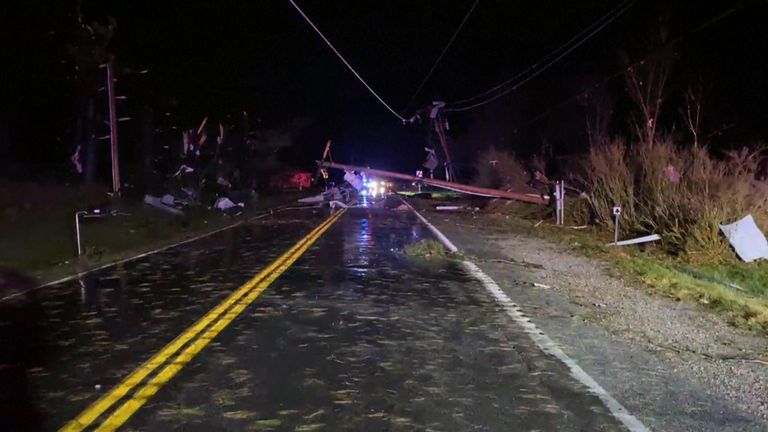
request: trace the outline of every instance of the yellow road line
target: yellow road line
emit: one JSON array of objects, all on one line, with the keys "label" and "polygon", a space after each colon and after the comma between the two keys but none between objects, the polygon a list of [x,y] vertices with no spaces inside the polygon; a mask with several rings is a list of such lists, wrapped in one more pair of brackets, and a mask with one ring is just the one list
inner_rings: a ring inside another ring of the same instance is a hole
[{"label": "yellow road line", "polygon": [[[59,432],[80,432],[90,425],[100,416],[126,395],[149,375],[162,365],[188,342],[200,334],[210,323],[219,318],[226,320],[229,314],[222,315],[228,309],[239,301],[250,292],[257,292],[255,297],[248,296],[249,304],[265,289],[268,284],[262,288],[260,283],[267,280],[272,281],[281,274],[294,262],[345,212],[342,210],[329,218],[317,227],[253,278],[234,292],[218,305],[163,348],[151,358],[141,365],[110,391],[92,404],[77,417],[61,428]],[[181,355],[176,358],[174,363],[180,359]],[[234,319],[233,315],[227,323]],[[189,348],[181,354],[188,352]],[[202,340],[204,336],[195,342]],[[205,344],[210,341],[206,339]],[[190,347],[195,346],[193,342]]]},{"label": "yellow road line", "polygon": [[331,226],[327,225],[308,242],[303,245],[296,253],[282,263],[243,298],[219,320],[210,327],[171,362],[167,365],[145,385],[134,393],[133,397],[125,402],[106,419],[95,431],[114,431],[123,424],[152,396],[190,361],[249,305],[275,280],[295,262],[312,244],[318,238]]}]

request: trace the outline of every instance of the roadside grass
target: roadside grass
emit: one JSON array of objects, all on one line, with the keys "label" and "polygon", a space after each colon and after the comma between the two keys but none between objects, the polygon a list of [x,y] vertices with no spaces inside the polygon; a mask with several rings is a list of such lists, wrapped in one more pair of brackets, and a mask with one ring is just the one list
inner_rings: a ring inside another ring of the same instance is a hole
[{"label": "roadside grass", "polygon": [[[658,256],[645,256],[636,254],[625,259],[614,260],[615,264],[621,269],[634,275],[648,285],[676,299],[681,300],[693,301],[725,314],[729,321],[736,326],[753,330],[768,331],[768,297],[762,287],[758,294],[751,291],[743,292],[708,278],[703,278],[694,276],[681,270],[681,264]],[[735,283],[732,279],[722,278],[722,274],[706,269],[696,268],[703,274],[718,274],[717,280]],[[728,273],[735,271],[729,268]],[[746,275],[747,271],[739,274]],[[748,273],[755,273],[751,269]]]},{"label": "roadside grass", "polygon": [[422,240],[406,245],[403,251],[406,256],[424,258],[444,258],[447,254],[445,247],[438,241],[430,239]]},{"label": "roadside grass", "polygon": [[112,203],[112,207],[129,215],[89,219],[81,219],[81,240],[85,254],[78,258],[73,216],[76,211],[109,204],[105,187],[70,187],[58,185],[20,184],[0,184],[0,267],[17,270],[45,281],[97,266],[176,242],[235,223],[262,210],[295,200],[296,194],[260,197],[258,204],[239,217],[229,217],[218,211],[199,208],[191,210],[183,217],[174,216],[139,202],[130,203],[120,202]]}]

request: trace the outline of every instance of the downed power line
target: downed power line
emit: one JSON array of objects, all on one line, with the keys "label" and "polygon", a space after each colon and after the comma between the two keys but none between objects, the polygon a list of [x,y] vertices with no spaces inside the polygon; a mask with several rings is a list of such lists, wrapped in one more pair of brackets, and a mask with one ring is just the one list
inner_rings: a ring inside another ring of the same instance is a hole
[{"label": "downed power line", "polygon": [[325,161],[317,161],[320,168],[333,168],[348,171],[357,171],[372,175],[386,178],[421,182],[425,184],[453,191],[474,195],[487,197],[509,199],[536,204],[549,204],[549,199],[536,194],[530,194],[507,191],[468,185],[435,179],[422,178],[412,175],[358,166],[349,165]]}]

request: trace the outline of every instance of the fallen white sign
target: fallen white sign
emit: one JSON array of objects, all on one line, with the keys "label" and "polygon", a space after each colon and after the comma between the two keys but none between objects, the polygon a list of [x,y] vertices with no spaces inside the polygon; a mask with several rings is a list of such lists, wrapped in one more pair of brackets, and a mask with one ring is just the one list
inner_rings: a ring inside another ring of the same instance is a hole
[{"label": "fallen white sign", "polygon": [[736,222],[726,225],[720,225],[720,229],[729,241],[740,258],[746,262],[751,262],[763,258],[768,258],[768,242],[763,234],[757,226],[752,216],[749,215]]}]

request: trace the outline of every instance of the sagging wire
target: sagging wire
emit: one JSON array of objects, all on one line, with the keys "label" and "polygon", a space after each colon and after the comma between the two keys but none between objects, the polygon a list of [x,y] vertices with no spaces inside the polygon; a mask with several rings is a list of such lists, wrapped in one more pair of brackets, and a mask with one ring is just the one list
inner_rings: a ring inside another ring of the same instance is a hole
[{"label": "sagging wire", "polygon": [[[582,35],[573,45],[542,66],[538,67],[540,63],[570,44],[576,37],[572,39],[557,49],[512,78],[480,94],[454,103],[459,104],[480,98],[497,90],[518,79],[530,71],[533,71],[521,81],[509,88],[487,99],[472,105],[457,108],[453,107],[445,109],[446,112],[458,112],[465,111],[476,108],[491,102],[517,89],[549,68],[587,41],[620,16],[636,3],[638,0],[627,0],[607,15],[603,17],[594,24],[587,28],[594,28],[585,35],[583,35],[585,31],[580,32],[577,36]],[[595,29],[594,26],[598,23],[600,23]]]},{"label": "sagging wire", "polygon": [[340,53],[319,29],[309,18],[300,7],[296,4],[294,0],[288,0],[291,4],[315,31],[328,46],[339,58],[343,63],[352,73],[368,90],[371,94],[395,116],[402,122],[405,123],[406,119],[401,116],[384,101],[360,75]]},{"label": "sagging wire", "polygon": [[418,87],[412,96],[403,112],[407,112],[410,107],[442,59],[471,15],[478,4],[480,0],[475,0],[473,4],[470,8],[446,45],[434,63],[431,68]]}]

